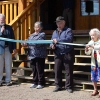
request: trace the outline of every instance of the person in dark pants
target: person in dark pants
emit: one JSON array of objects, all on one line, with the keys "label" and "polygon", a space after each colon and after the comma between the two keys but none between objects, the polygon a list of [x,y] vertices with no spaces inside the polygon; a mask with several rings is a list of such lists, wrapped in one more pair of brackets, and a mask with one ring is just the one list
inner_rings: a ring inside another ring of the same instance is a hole
[{"label": "person in dark pants", "polygon": [[65,26],[65,21],[64,17],[60,16],[56,18],[56,23],[58,28],[54,31],[52,37],[53,43],[51,44],[50,45],[51,48],[55,50],[54,51],[55,57],[54,56],[55,64],[55,83],[56,87],[53,92],[56,92],[62,90],[62,69],[64,65],[66,73],[66,78],[65,89],[67,89],[67,91],[71,93],[73,92],[72,87],[73,89],[73,71],[74,55],[74,49],[72,45],[69,45],[59,44],[59,42],[72,43],[73,41],[73,34],[71,29]]},{"label": "person in dark pants", "polygon": [[76,1],[72,0],[63,0],[63,4],[64,8],[63,12],[63,16],[65,19],[67,26],[72,29],[73,27],[73,14],[74,2]]},{"label": "person in dark pants", "polygon": [[[33,84],[29,87],[31,88],[35,88],[39,89],[43,88],[45,84],[44,73],[45,62],[46,52],[46,48],[45,44],[34,44],[30,43],[28,44],[27,45],[28,45],[29,49],[29,58],[31,61],[32,68],[33,74]],[[35,32],[33,34],[32,33],[28,39],[29,40],[45,40],[45,34],[42,30],[43,26],[42,28],[42,23],[41,22],[37,22],[34,24],[34,28]],[[24,45],[25,45],[27,44],[23,44]]]}]

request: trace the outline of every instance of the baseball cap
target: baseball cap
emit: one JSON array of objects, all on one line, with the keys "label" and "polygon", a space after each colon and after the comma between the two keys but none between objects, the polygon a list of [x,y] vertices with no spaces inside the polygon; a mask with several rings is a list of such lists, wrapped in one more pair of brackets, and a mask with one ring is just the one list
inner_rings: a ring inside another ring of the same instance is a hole
[{"label": "baseball cap", "polygon": [[55,22],[58,22],[64,20],[65,21],[64,17],[60,16],[57,17]]}]

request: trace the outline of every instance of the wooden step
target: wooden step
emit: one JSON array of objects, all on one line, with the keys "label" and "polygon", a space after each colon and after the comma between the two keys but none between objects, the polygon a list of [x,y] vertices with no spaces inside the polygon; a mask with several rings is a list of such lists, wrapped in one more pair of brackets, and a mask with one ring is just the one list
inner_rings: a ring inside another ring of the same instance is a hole
[{"label": "wooden step", "polygon": [[[92,64],[88,63],[74,63],[74,65],[81,66],[90,66]],[[30,62],[30,60],[13,60],[13,62]],[[55,64],[54,60],[53,62],[51,62],[45,61],[45,64]]]},{"label": "wooden step", "polygon": [[[80,58],[91,58],[91,56],[83,55],[75,55],[75,57]],[[54,57],[54,55],[46,55],[49,57]]]},{"label": "wooden step", "polygon": [[17,54],[20,56],[27,56],[27,54]]},{"label": "wooden step", "polygon": [[[73,74],[79,74],[88,75],[92,74],[90,72],[78,71],[73,71]],[[16,69],[17,70],[21,69],[29,71],[32,71],[32,68],[19,67],[12,67],[12,69]],[[44,69],[44,72],[54,72],[54,69]],[[63,71],[62,69],[62,73],[65,73],[64,69]]]},{"label": "wooden step", "polygon": [[91,58],[91,56],[83,55],[75,55],[76,58]]},{"label": "wooden step", "polygon": [[[79,48],[74,48],[74,50],[85,50],[85,46],[84,48],[82,47],[77,47]],[[49,47],[47,47],[47,50],[53,50]],[[28,47],[23,47],[24,49],[28,49]]]},{"label": "wooden step", "polygon": [[30,60],[11,60],[14,62],[30,62]]},{"label": "wooden step", "polygon": [[[92,82],[89,81],[84,81],[84,80],[76,80],[74,79],[74,82],[75,84],[88,84],[88,85],[93,85]],[[33,79],[33,76],[15,76],[15,77],[22,78],[22,79]],[[54,78],[47,78],[46,76],[45,79],[46,81],[53,81],[54,83],[55,79]],[[62,79],[62,81],[66,81],[66,79]],[[100,85],[100,83],[97,84]],[[14,76],[14,75],[13,75]]]},{"label": "wooden step", "polygon": [[[91,66],[91,64],[89,63],[74,63],[74,65],[81,66]],[[45,64],[56,64],[54,62],[50,62],[46,61]]]},{"label": "wooden step", "polygon": [[73,74],[78,74],[87,75],[91,75],[91,73],[90,72],[78,71],[73,71]]},{"label": "wooden step", "polygon": [[[20,70],[21,69],[29,71],[32,71],[32,68],[19,67],[12,67],[12,69]],[[52,69],[44,69],[45,72],[54,72],[54,70]]]},{"label": "wooden step", "polygon": [[74,63],[75,66],[91,66],[91,63]]},{"label": "wooden step", "polygon": [[74,48],[74,50],[85,50],[85,48]]}]

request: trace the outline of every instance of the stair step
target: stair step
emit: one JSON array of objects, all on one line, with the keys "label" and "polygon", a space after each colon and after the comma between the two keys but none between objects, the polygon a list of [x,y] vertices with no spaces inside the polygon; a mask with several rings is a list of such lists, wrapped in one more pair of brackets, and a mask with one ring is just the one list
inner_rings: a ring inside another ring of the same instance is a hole
[{"label": "stair step", "polygon": [[81,66],[91,66],[91,63],[74,63],[74,65]]},{"label": "stair step", "polygon": [[30,60],[13,60],[13,62],[30,62]]},{"label": "stair step", "polygon": [[74,48],[74,50],[85,50],[85,48]]},{"label": "stair step", "polygon": [[[74,63],[74,65],[81,66],[91,66],[91,64],[89,63]],[[54,62],[50,62],[46,61],[45,64],[54,64]]]},{"label": "stair step", "polygon": [[[91,58],[91,56],[83,55],[75,55],[75,57],[84,58]],[[48,55],[46,56],[53,57],[54,57],[54,55]]]},{"label": "stair step", "polygon": [[[92,64],[88,63],[74,63],[74,65],[81,66],[90,66]],[[30,62],[30,60],[13,60],[13,62]],[[55,64],[54,61],[52,62],[45,61],[45,64]]]},{"label": "stair step", "polygon": [[20,56],[27,56],[27,54],[17,54]]},{"label": "stair step", "polygon": [[[92,74],[90,72],[78,71],[73,71],[73,74],[79,74],[88,75]],[[12,69],[17,69],[15,70],[21,69],[29,71],[32,71],[32,68],[28,68],[20,67],[12,67]],[[44,69],[45,72],[54,72],[54,69]],[[63,73],[65,73],[64,69],[62,72]]]},{"label": "stair step", "polygon": [[78,74],[87,75],[91,75],[91,73],[90,72],[78,71],[74,71],[73,74]]},{"label": "stair step", "polygon": [[[32,68],[28,68],[20,67],[12,67],[12,69],[17,69],[15,70],[21,69],[29,71],[32,71]],[[44,69],[45,72],[54,72],[54,70],[52,69]]]},{"label": "stair step", "polygon": [[[74,50],[85,50],[85,48],[81,47],[83,48],[79,47],[81,48],[77,47],[79,48],[74,48]],[[51,48],[47,47],[47,50],[53,50]],[[28,47],[23,47],[24,49],[28,49]]]}]

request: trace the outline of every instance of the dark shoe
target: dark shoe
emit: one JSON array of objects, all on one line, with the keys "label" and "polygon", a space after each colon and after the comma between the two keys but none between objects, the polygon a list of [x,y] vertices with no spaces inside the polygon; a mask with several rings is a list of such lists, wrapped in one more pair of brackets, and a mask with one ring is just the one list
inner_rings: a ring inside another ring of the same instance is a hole
[{"label": "dark shoe", "polygon": [[93,94],[92,92],[91,96],[95,96],[99,94],[100,93],[96,90],[97,91],[93,91]]},{"label": "dark shoe", "polygon": [[0,83],[0,88],[2,85],[2,83]]},{"label": "dark shoe", "polygon": [[70,93],[72,93],[74,91],[71,89],[65,89]]},{"label": "dark shoe", "polygon": [[57,92],[62,90],[62,88],[56,87],[53,91],[53,92]]},{"label": "dark shoe", "polygon": [[12,83],[8,82],[7,81],[6,86],[11,86],[11,84]]}]

